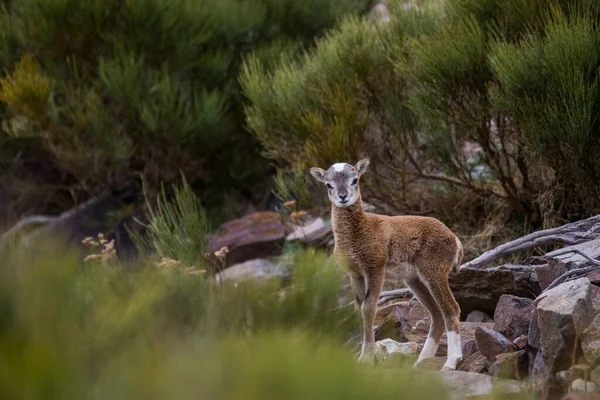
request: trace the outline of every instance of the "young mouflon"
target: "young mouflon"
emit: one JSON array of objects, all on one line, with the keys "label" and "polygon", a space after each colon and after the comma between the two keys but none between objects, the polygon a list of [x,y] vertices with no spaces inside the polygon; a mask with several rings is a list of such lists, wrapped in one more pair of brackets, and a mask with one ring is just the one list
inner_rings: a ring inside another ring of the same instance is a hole
[{"label": "young mouflon", "polygon": [[311,168],[310,173],[318,181],[326,185],[332,205],[332,222],[335,241],[334,255],[343,266],[350,277],[355,296],[355,304],[362,317],[362,344],[359,360],[372,361],[375,350],[374,330],[373,325],[378,300],[382,287],[386,269],[392,269],[401,276],[419,301],[429,311],[432,321],[427,339],[416,363],[435,356],[445,325],[448,335],[448,357],[443,369],[455,369],[462,358],[459,317],[460,309],[449,287],[448,280],[450,270],[457,270],[463,256],[462,244],[455,234],[440,221],[434,218],[418,216],[386,216],[364,212],[359,185],[359,181],[369,165],[369,158],[364,158],[354,166],[346,163],[335,163],[326,171],[320,168]]}]

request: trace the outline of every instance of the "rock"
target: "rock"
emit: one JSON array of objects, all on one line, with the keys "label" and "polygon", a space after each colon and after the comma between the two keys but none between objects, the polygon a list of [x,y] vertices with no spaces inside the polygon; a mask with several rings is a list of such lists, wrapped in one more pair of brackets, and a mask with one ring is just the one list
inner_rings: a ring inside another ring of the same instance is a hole
[{"label": "rock", "polygon": [[563,398],[562,396],[561,400],[600,400],[600,396],[596,394],[588,394],[572,393],[567,393]]},{"label": "rock", "polygon": [[546,383],[557,372],[570,366],[576,339],[590,323],[593,318],[593,308],[591,296],[591,284],[587,278],[582,278],[567,282],[545,292],[535,300],[536,307],[529,333],[529,344],[533,347],[538,348],[540,352],[536,358],[533,374],[541,376]]},{"label": "rock", "polygon": [[478,310],[473,310],[475,311],[470,312],[466,319],[466,322],[480,323],[493,321],[493,319],[487,314],[483,312]]},{"label": "rock", "polygon": [[599,388],[600,386],[600,366],[596,366],[591,372],[590,376],[590,380],[595,383]]},{"label": "rock", "polygon": [[507,339],[512,340],[528,333],[530,323],[534,307],[534,302],[532,299],[510,295],[502,295],[499,300],[494,315],[494,322],[495,320],[494,330],[501,332]]},{"label": "rock", "polygon": [[252,259],[260,258],[264,258],[280,254],[283,247],[285,236],[285,227],[280,218],[275,212],[258,212],[239,219],[228,222],[222,225],[209,240],[209,249],[211,254],[224,247],[228,248],[228,252],[225,258],[225,265],[228,266]]},{"label": "rock", "polygon": [[524,350],[520,350],[515,352],[499,354],[488,368],[490,375],[497,377],[508,378],[515,378],[518,380],[522,379],[527,374],[528,362],[527,352]]},{"label": "rock", "polygon": [[327,222],[322,218],[319,217],[302,226],[297,225],[293,225],[292,232],[286,238],[287,241],[300,241],[312,245],[325,246],[333,236],[333,234],[331,222]]},{"label": "rock", "polygon": [[521,391],[521,385],[516,380],[510,380],[500,381],[493,377],[487,375],[469,372],[457,371],[441,371],[440,373],[444,382],[451,390],[451,397],[454,399],[460,399],[478,396],[485,396],[490,394],[493,390],[498,392],[507,394],[512,393],[517,393]]},{"label": "rock", "polygon": [[527,344],[528,338],[526,335],[521,335],[513,340],[513,344],[516,348],[520,350],[525,348]]},{"label": "rock", "polygon": [[[596,286],[596,284],[595,283],[591,281],[592,285],[592,302],[595,315],[596,314],[600,313],[600,287]],[[600,270],[596,271],[593,272],[600,272]]]},{"label": "rock", "polygon": [[460,322],[460,329],[462,348],[463,358],[467,358],[479,350],[478,349],[475,336],[477,327],[482,327],[491,329],[494,323],[482,323],[464,322]]},{"label": "rock", "polygon": [[490,362],[480,351],[476,351],[476,352],[465,358],[463,362],[459,365],[458,369],[462,371],[468,372],[481,373],[487,373]]},{"label": "rock", "polygon": [[405,342],[401,343],[396,341],[392,339],[387,338],[376,342],[376,345],[380,353],[384,359],[389,359],[393,357],[400,356],[405,356],[418,355],[422,347],[422,346],[417,343],[413,342]]},{"label": "rock", "polygon": [[433,357],[425,359],[419,362],[417,368],[421,370],[425,370],[440,371],[446,361],[446,357],[442,357],[438,356],[437,357]]},{"label": "rock", "polygon": [[555,280],[562,275],[568,271],[568,268],[564,263],[551,262],[550,263],[536,267],[536,271],[541,289],[544,290]]},{"label": "rock", "polygon": [[593,320],[590,324],[583,332],[581,343],[584,355],[588,363],[593,367],[600,364],[600,313]]},{"label": "rock", "polygon": [[[394,313],[399,319],[403,338],[410,341],[422,343],[426,340],[431,322],[430,316],[427,310],[418,301],[414,301],[408,308],[408,311],[399,309]],[[493,323],[460,322],[460,328],[463,358],[465,358],[477,351],[477,346],[475,340],[475,331],[478,326],[482,326],[491,328]],[[447,333],[443,334],[437,354],[444,357],[447,353]]]},{"label": "rock", "polygon": [[409,341],[424,342],[427,336],[431,322],[431,318],[425,307],[419,301],[414,301],[409,308],[404,321],[401,321],[403,334],[407,339]]},{"label": "rock", "polygon": [[589,263],[588,259],[576,253],[565,253],[566,250],[573,249],[585,254],[594,259],[600,257],[600,238],[587,241],[579,244],[558,249],[544,255],[544,258],[549,259],[550,263],[556,266],[561,264],[566,265],[569,270],[572,269],[581,267],[585,264]]},{"label": "rock", "polygon": [[377,312],[374,324],[375,336],[377,340],[386,338],[390,338],[400,342],[404,342],[408,341],[402,332],[402,321],[405,321],[409,306],[409,301],[401,302],[392,306],[388,306]]},{"label": "rock", "polygon": [[570,391],[573,393],[594,393],[597,391],[597,387],[594,383],[585,381],[581,379],[576,379],[571,383],[570,387]]},{"label": "rock", "polygon": [[501,334],[489,328],[479,326],[475,331],[475,339],[479,350],[489,361],[493,361],[500,354],[509,352],[513,352],[515,348],[511,341],[506,338]]},{"label": "rock", "polygon": [[559,383],[565,388],[569,387],[571,383],[576,379],[585,379],[590,377],[590,369],[589,365],[585,364],[576,364],[567,370],[561,371],[556,374],[556,378]]},{"label": "rock", "polygon": [[594,270],[585,275],[586,279],[587,277],[593,285],[600,286],[600,269],[595,269],[597,270]]},{"label": "rock", "polygon": [[261,279],[267,279],[276,277],[280,278],[286,276],[286,271],[281,265],[277,265],[266,259],[253,259],[227,268],[216,275],[214,279],[218,282],[229,281],[237,282],[248,279],[256,280]]},{"label": "rock", "polygon": [[454,295],[461,308],[461,317],[465,318],[472,310],[481,310],[489,315],[493,315],[500,297],[504,294],[510,294],[515,296],[533,298],[541,293],[541,289],[536,272],[536,266],[524,266],[508,264],[490,268],[476,268],[466,267],[461,269],[459,273],[450,275],[450,285]]}]

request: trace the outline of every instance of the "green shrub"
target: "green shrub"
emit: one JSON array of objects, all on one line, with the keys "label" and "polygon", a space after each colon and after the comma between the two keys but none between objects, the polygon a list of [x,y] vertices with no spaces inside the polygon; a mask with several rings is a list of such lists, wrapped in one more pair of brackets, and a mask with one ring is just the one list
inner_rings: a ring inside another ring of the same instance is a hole
[{"label": "green shrub", "polygon": [[[442,6],[424,5],[418,9],[404,10],[392,1],[390,23],[376,25],[350,18],[321,40],[300,60],[283,60],[277,68],[265,71],[260,61],[249,59],[242,72],[242,85],[250,102],[245,112],[248,124],[265,149],[265,155],[277,161],[284,172],[299,171],[313,165],[324,167],[339,161],[352,162],[365,155],[372,156],[373,168],[362,192],[385,212],[435,213],[450,224],[461,224],[467,214],[476,227],[488,219],[485,203],[491,200],[500,208],[508,208],[504,222],[523,230],[588,216],[599,211],[597,167],[592,161],[597,139],[597,24],[600,16],[597,2],[540,2],[532,0],[450,0]],[[464,211],[449,202],[458,196],[475,196],[481,203],[474,208],[483,212],[472,219],[473,202],[463,202]],[[469,156],[467,147],[479,148],[478,153]],[[475,226],[461,227],[467,232]]]},{"label": "green shrub", "polygon": [[[258,144],[245,130],[241,96],[237,77],[244,57],[254,52],[267,64],[272,64],[283,53],[293,56],[312,43],[314,37],[333,25],[340,15],[362,12],[367,0],[285,2],[270,0],[245,1],[241,0],[140,0],[132,1],[110,0],[25,0],[9,3],[0,10],[0,61],[7,76],[2,85],[4,110],[0,111],[8,135],[5,140],[25,146],[41,146],[44,151],[29,153],[37,157],[30,164],[21,160],[16,149],[9,153],[16,161],[5,174],[20,181],[12,185],[5,181],[6,189],[17,198],[17,184],[27,179],[33,187],[40,181],[53,183],[38,189],[37,198],[29,200],[40,207],[65,209],[65,205],[110,189],[121,189],[142,174],[150,192],[159,193],[161,182],[174,183],[182,170],[196,192],[201,192],[204,204],[213,209],[233,206],[242,199],[256,199],[263,196],[269,183],[263,179],[270,169],[269,163],[257,156]],[[47,169],[33,168],[40,165],[49,165]],[[33,144],[19,139],[30,138]]]},{"label": "green shrub", "polygon": [[407,363],[370,367],[357,362],[351,348],[343,342],[357,325],[340,325],[352,311],[352,307],[338,308],[339,274],[330,259],[319,253],[301,252],[293,265],[294,275],[290,286],[280,293],[280,287],[272,282],[217,286],[200,275],[187,274],[183,269],[158,268],[150,264],[136,266],[91,264],[82,265],[78,255],[63,252],[49,244],[38,249],[39,254],[3,254],[5,262],[0,269],[0,395],[4,398],[46,399],[194,398],[243,399],[286,398],[381,398],[440,399],[451,398],[438,376],[409,368]]}]

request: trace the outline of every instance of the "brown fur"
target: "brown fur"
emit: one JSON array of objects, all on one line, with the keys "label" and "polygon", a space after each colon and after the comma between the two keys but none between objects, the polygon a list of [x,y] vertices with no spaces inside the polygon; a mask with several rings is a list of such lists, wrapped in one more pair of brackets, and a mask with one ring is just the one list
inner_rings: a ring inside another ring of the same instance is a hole
[{"label": "brown fur", "polygon": [[[460,309],[451,292],[448,283],[448,275],[451,270],[457,270],[462,260],[463,252],[461,242],[442,222],[434,218],[417,216],[387,216],[364,212],[360,193],[357,183],[355,189],[356,203],[342,207],[332,203],[332,219],[335,242],[334,252],[337,260],[343,265],[350,276],[356,299],[356,305],[361,311],[363,323],[363,338],[361,358],[371,357],[375,347],[373,325],[377,303],[382,287],[386,268],[391,268],[402,276],[415,295],[431,314],[432,320],[429,336],[438,344],[446,326],[448,331],[459,332],[459,321]],[[362,174],[357,164],[354,172],[358,177]],[[329,171],[323,174],[323,183],[327,181]],[[330,198],[334,197],[335,193],[330,193]]]}]

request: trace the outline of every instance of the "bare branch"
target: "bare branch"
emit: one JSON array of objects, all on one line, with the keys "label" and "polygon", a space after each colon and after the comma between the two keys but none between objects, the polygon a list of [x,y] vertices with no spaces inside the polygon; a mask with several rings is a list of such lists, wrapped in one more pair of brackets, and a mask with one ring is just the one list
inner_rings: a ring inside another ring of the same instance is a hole
[{"label": "bare branch", "polygon": [[408,298],[413,296],[413,292],[409,289],[397,289],[393,290],[381,292],[377,305],[380,305],[391,300],[394,300]]},{"label": "bare branch", "polygon": [[598,269],[598,264],[593,265],[595,266],[591,266],[580,268],[575,269],[568,271],[556,279],[547,287],[545,291],[549,290],[565,282],[576,279],[583,276],[592,271]]},{"label": "bare branch", "polygon": [[506,243],[488,251],[476,258],[462,265],[461,268],[470,267],[476,268],[481,267],[497,259],[522,251],[531,249],[542,245],[555,244],[561,244],[574,245],[589,241],[600,237],[596,230],[596,225],[600,224],[600,214],[587,219],[564,225],[560,227],[539,231],[522,237]]}]

